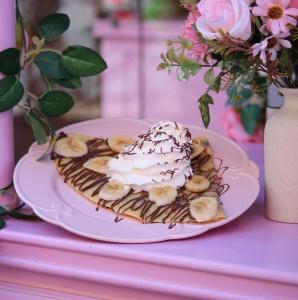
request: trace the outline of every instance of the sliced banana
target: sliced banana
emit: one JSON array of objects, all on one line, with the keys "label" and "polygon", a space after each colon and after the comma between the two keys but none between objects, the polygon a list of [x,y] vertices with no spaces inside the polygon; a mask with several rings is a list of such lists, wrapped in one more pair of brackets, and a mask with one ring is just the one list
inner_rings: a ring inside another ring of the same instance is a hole
[{"label": "sliced banana", "polygon": [[109,201],[113,201],[118,200],[124,197],[129,193],[130,189],[130,187],[121,183],[120,181],[114,180],[105,184],[100,191],[99,194],[100,199],[108,200]]},{"label": "sliced banana", "polygon": [[101,174],[106,174],[108,170],[108,164],[109,160],[113,157],[105,156],[99,156],[101,157],[97,157],[90,159],[84,163],[83,167],[85,168]]},{"label": "sliced banana", "polygon": [[192,141],[193,145],[193,152],[191,156],[191,160],[192,159],[196,157],[202,153],[206,148],[209,144],[209,142],[207,138],[203,136],[197,136],[199,137],[195,137]]},{"label": "sliced banana", "polygon": [[108,139],[108,144],[112,150],[118,153],[120,153],[122,150],[124,145],[130,144],[134,144],[136,141],[132,138],[128,136],[115,136]]},{"label": "sliced banana", "polygon": [[210,169],[214,169],[214,164],[213,159],[211,156],[210,158],[207,162],[200,166],[200,170],[206,172],[212,170]]},{"label": "sliced banana", "polygon": [[68,136],[75,137],[79,139],[80,140],[85,143],[87,142],[95,139],[95,137],[85,135],[74,133],[68,133]]},{"label": "sliced banana", "polygon": [[210,220],[216,216],[218,209],[218,202],[216,198],[214,197],[208,197],[204,196],[206,197],[200,197],[195,199],[190,202],[190,212],[193,218],[198,222],[205,222]]},{"label": "sliced banana", "polygon": [[193,192],[198,192],[196,193],[202,192],[208,189],[210,185],[210,183],[208,179],[202,176],[198,175],[193,175],[191,179],[190,180],[186,182],[185,187],[188,191]]},{"label": "sliced banana", "polygon": [[176,199],[177,195],[177,190],[172,187],[168,186],[166,187],[154,187],[149,190],[149,200],[150,200],[154,202],[159,206],[161,206],[166,205],[171,203]]},{"label": "sliced banana", "polygon": [[83,156],[88,153],[88,148],[85,142],[82,141],[78,138],[74,136],[68,136],[58,140],[55,145],[54,150],[58,155],[69,158],[79,157]]}]

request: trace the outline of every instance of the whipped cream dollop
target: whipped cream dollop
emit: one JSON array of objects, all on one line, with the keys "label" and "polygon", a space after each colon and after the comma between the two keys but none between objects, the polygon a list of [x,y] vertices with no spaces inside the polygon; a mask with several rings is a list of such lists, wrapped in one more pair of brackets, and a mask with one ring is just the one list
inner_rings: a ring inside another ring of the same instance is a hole
[{"label": "whipped cream dollop", "polygon": [[192,176],[192,170],[190,164],[190,158],[192,151],[192,146],[191,135],[188,129],[179,123],[166,121],[162,121],[150,127],[147,133],[140,135],[138,141],[131,145],[125,145],[118,157],[110,160],[108,164],[109,169],[108,174],[111,180],[117,180],[127,185],[136,186],[144,190],[148,190],[153,187],[168,186],[178,188],[184,185],[188,177]]}]

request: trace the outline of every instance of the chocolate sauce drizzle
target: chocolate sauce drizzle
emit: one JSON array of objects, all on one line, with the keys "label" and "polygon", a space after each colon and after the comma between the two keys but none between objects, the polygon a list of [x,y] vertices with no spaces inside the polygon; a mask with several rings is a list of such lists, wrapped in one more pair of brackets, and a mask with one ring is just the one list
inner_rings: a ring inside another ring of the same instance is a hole
[{"label": "chocolate sauce drizzle", "polygon": [[[156,206],[153,202],[149,200],[148,192],[144,191],[134,191],[132,188],[129,193],[121,199],[114,201],[108,201],[103,199],[99,199],[97,204],[96,211],[100,206],[111,209],[117,214],[114,221],[117,223],[123,219],[117,216],[132,211],[139,211],[139,215],[143,223],[169,223],[169,229],[173,228],[176,223],[181,223],[184,221],[191,222],[196,220],[190,215],[189,204],[190,201],[202,195],[209,195],[207,194],[217,195],[218,198],[228,190],[229,185],[222,183],[222,176],[227,168],[222,166],[222,161],[217,169],[213,168],[207,171],[202,171],[201,167],[209,160],[211,156],[204,153],[191,160],[191,166],[194,174],[199,174],[205,176],[210,182],[210,188],[206,191],[202,193],[192,193],[181,187],[178,191],[178,195],[173,203],[162,206]],[[98,195],[102,186],[109,181],[106,175],[97,173],[93,171],[83,168],[83,164],[88,160],[94,157],[105,156],[117,156],[109,147],[105,139],[96,138],[87,142],[88,149],[88,153],[82,157],[74,158],[65,158],[52,152],[51,158],[56,161],[59,168],[60,175],[64,178],[64,182],[68,182],[81,192],[83,193],[87,191],[92,190],[91,196],[94,197]]]}]

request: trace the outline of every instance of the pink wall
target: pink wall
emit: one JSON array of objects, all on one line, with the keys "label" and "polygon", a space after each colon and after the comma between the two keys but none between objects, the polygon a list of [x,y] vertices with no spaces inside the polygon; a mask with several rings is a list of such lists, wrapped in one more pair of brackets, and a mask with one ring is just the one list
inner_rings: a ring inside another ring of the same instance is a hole
[{"label": "pink wall", "polygon": [[[93,36],[101,39],[100,52],[107,61],[109,68],[101,77],[102,82],[101,93],[101,112],[103,117],[131,117],[136,118],[140,117],[140,104],[144,110],[144,115],[146,118],[169,119],[178,121],[188,124],[192,124],[202,126],[197,100],[201,94],[205,91],[206,86],[203,80],[202,73],[186,82],[178,81],[174,73],[170,75],[166,71],[161,72],[156,70],[157,66],[160,62],[160,54],[166,51],[166,40],[175,38],[181,31],[182,21],[146,22],[144,28],[144,34],[145,46],[143,74],[145,81],[144,97],[140,100],[138,90],[139,86],[138,75],[138,45],[137,41],[138,33],[137,24],[133,21],[122,21],[117,28],[108,20],[104,20],[98,19],[95,23],[93,29]],[[220,94],[215,96],[216,105],[211,108],[212,119],[210,128],[221,132],[221,114],[226,98],[225,94]]]}]

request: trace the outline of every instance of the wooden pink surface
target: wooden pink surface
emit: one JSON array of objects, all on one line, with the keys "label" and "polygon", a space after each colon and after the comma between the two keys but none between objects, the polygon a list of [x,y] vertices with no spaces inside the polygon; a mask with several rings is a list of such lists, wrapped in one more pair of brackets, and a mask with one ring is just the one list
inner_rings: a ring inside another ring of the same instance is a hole
[{"label": "wooden pink surface", "polygon": [[[297,234],[298,226],[272,222],[263,217],[263,191],[254,206],[242,216],[226,226],[211,231],[201,236],[189,239],[148,244],[132,245],[104,243],[78,237],[62,229],[42,221],[37,222],[8,220],[8,226],[0,232],[0,299],[6,299],[13,294],[32,295],[37,299],[41,295],[51,296],[55,299],[90,299],[94,297],[100,299],[190,299],[297,299],[298,291],[298,249]],[[263,165],[262,145],[245,145],[244,147],[253,159],[261,166]]]},{"label": "wooden pink surface", "polygon": [[[14,164],[13,124],[13,118],[12,111],[8,111],[0,113],[0,189],[6,187],[12,183],[12,179]],[[14,0],[2,0],[0,10],[0,51],[10,47],[15,47],[15,17]],[[0,79],[4,77],[0,72]],[[0,200],[1,202],[1,195]]]},{"label": "wooden pink surface", "polygon": [[[205,93],[206,87],[203,78],[204,73],[202,72],[196,77],[184,82],[178,80],[174,71],[171,75],[164,71],[156,71],[157,67],[160,62],[160,54],[166,51],[166,39],[176,39],[181,32],[183,21],[169,21],[159,22],[153,21],[145,22],[144,29],[144,39],[145,43],[144,64],[143,68],[145,83],[144,97],[139,99],[138,90],[139,86],[138,75],[138,56],[139,50],[137,41],[138,37],[137,24],[133,21],[126,21],[120,22],[118,27],[113,26],[110,21],[98,19],[94,24],[93,29],[93,37],[101,39],[100,48],[100,52],[107,61],[109,69],[101,75],[101,117],[122,117],[137,118],[141,117],[148,118],[174,120],[184,123],[202,126],[197,100],[201,94]],[[209,128],[215,130],[222,132],[221,120],[221,116],[226,98],[225,93],[215,94],[214,100],[217,105],[211,105],[212,120]],[[144,110],[144,116],[139,116],[140,104]]]}]

